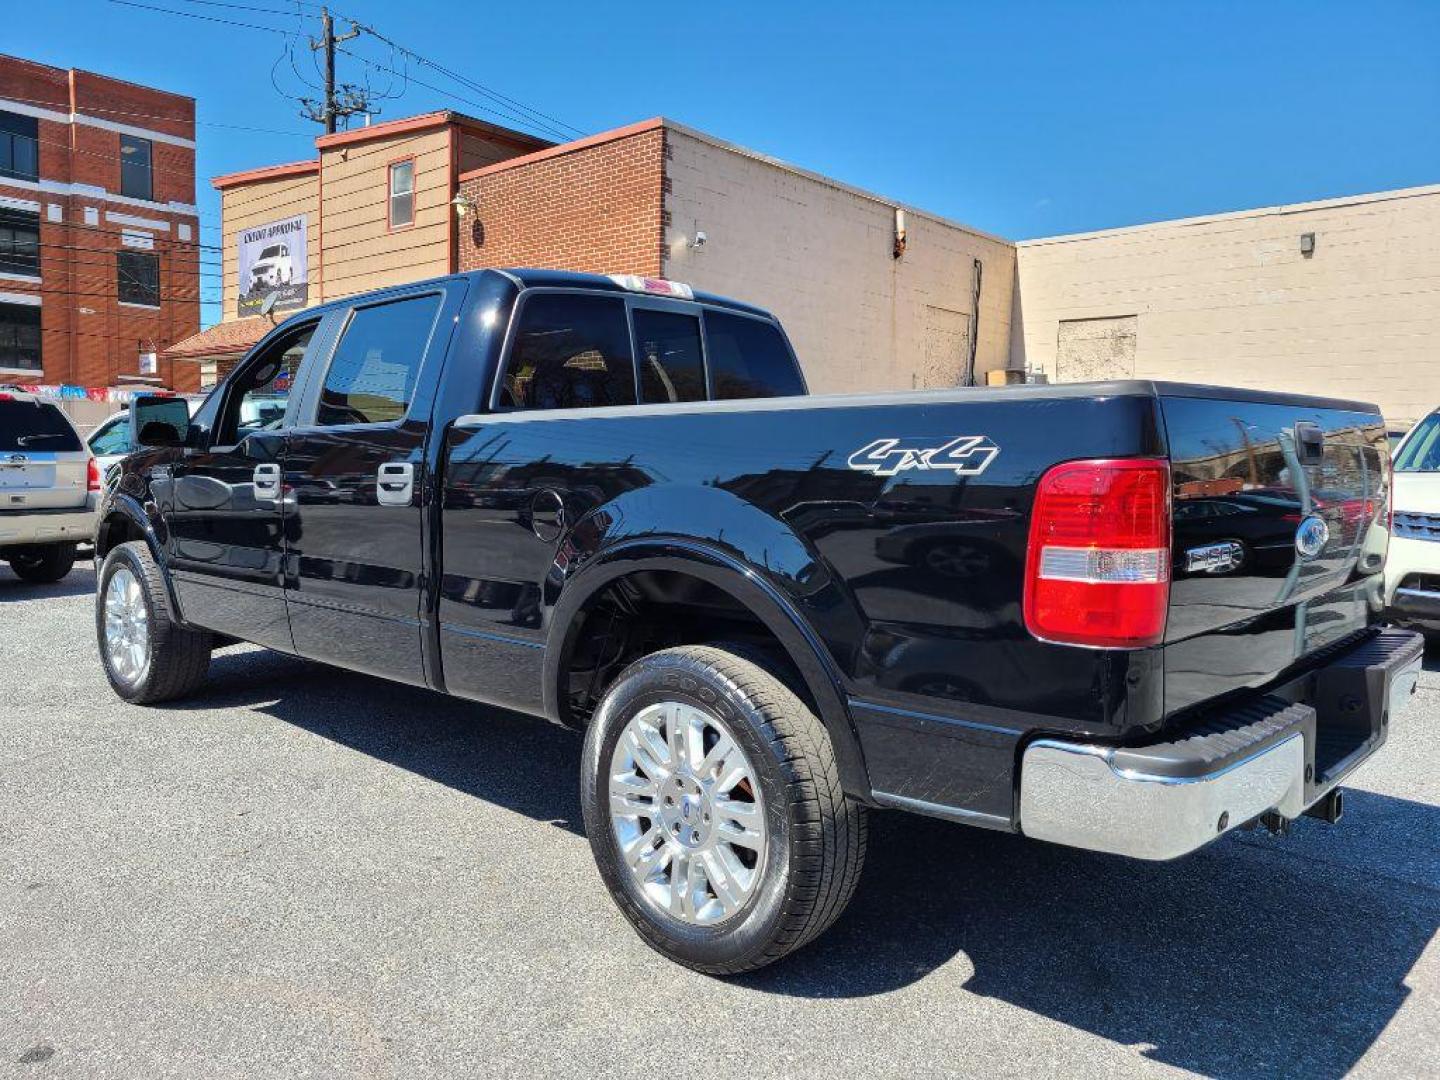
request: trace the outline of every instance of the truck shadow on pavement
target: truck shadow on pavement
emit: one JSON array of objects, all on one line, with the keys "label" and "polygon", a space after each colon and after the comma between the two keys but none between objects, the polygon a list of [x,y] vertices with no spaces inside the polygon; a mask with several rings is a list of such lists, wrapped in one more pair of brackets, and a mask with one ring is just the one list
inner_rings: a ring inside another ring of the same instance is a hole
[{"label": "truck shadow on pavement", "polygon": [[[1410,994],[1406,979],[1440,927],[1440,807],[1353,789],[1339,828],[1302,820],[1287,841],[1245,832],[1175,863],[1152,864],[1084,853],[896,812],[873,813],[869,860],[853,905],[830,932],[792,958],[734,982],[756,992],[818,998],[858,998],[900,990],[944,966],[967,965],[964,989],[1136,1049],[1137,1055],[1210,1076],[1342,1076],[1370,1048]],[[579,834],[582,830],[575,780],[581,742],[574,734],[534,719],[265,652],[217,652],[208,691],[179,710],[247,706],[468,794]]]},{"label": "truck shadow on pavement", "polygon": [[[581,739],[576,733],[535,718],[275,653],[247,649],[215,653],[205,690],[192,699],[163,707],[190,710],[249,706],[275,718],[474,797],[583,836],[578,794],[578,773]],[[536,777],[559,777],[556,783],[536,783]]]}]

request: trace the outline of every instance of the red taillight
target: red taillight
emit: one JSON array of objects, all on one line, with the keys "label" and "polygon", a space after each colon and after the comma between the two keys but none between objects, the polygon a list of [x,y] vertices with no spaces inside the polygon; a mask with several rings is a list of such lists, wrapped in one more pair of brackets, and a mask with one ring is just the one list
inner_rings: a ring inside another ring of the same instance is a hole
[{"label": "red taillight", "polygon": [[87,492],[97,492],[101,490],[101,474],[97,459],[92,456],[88,459],[87,466]]},{"label": "red taillight", "polygon": [[1024,596],[1024,619],[1030,632],[1043,640],[1100,647],[1144,647],[1162,640],[1168,605],[1170,573],[1170,471],[1168,461],[1155,459],[1110,459],[1069,462],[1052,468],[1039,480],[1032,512]]}]

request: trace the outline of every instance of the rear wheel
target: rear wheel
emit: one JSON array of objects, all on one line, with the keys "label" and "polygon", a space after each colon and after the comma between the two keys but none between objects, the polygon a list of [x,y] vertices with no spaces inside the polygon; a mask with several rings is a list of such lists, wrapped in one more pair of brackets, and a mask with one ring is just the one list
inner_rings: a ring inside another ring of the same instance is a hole
[{"label": "rear wheel", "polygon": [[102,662],[111,686],[122,698],[137,703],[156,703],[190,694],[205,681],[212,647],[211,634],[186,628],[174,619],[160,571],[144,541],[131,541],[116,546],[108,554],[100,571],[96,611],[96,627]]},{"label": "rear wheel", "polygon": [[73,542],[47,545],[37,545],[10,554],[8,562],[16,576],[29,583],[52,583],[63,579],[73,567],[76,557],[76,546]]},{"label": "rear wheel", "polygon": [[828,927],[847,905],[857,883],[865,849],[865,809],[843,795],[831,742],[821,722],[779,678],[753,660],[710,645],[660,651],[631,665],[605,694],[587,735],[582,767],[582,802],[588,835],[601,875],[618,905],[649,945],[676,962],[712,974],[733,974],[761,967],[806,944]]}]

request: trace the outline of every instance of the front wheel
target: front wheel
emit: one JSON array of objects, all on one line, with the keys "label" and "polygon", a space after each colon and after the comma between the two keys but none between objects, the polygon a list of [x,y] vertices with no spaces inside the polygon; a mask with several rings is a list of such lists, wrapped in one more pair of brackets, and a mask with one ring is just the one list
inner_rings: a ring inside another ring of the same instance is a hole
[{"label": "front wheel", "polygon": [[840,915],[853,893],[865,855],[865,809],[842,792],[832,745],[822,723],[785,683],[755,661],[720,647],[690,646],[658,652],[633,663],[604,695],[587,735],[582,762],[582,804],[587,832],[600,873],[618,906],[649,945],[679,963],[710,974],[736,974],[772,963],[818,936]]},{"label": "front wheel", "polygon": [[49,584],[63,579],[73,567],[76,557],[76,543],[59,543],[47,545],[38,545],[10,555],[8,562],[15,575],[25,581],[34,584]]},{"label": "front wheel", "polygon": [[206,680],[212,646],[210,633],[186,628],[174,619],[160,569],[143,541],[130,541],[117,546],[108,553],[100,570],[96,608],[96,628],[102,662],[110,685],[120,697],[135,703],[146,704],[179,698],[194,691]]}]

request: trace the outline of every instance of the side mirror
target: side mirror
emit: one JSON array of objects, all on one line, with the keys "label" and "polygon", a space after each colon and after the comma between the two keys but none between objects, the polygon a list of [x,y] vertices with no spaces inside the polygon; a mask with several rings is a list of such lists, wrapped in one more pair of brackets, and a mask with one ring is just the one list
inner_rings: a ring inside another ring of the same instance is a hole
[{"label": "side mirror", "polygon": [[132,445],[151,447],[176,447],[185,445],[190,422],[188,403],[182,398],[166,396],[141,395],[132,400],[129,420]]}]

